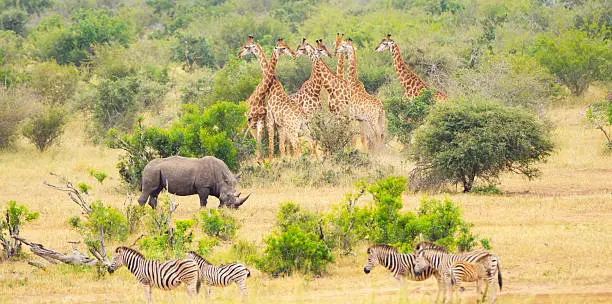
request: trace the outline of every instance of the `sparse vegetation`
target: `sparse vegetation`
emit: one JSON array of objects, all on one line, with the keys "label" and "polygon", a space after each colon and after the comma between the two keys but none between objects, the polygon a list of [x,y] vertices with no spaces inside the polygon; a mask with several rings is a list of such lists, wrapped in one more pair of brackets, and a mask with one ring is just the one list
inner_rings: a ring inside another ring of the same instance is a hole
[{"label": "sparse vegetation", "polygon": [[57,142],[64,131],[64,127],[67,122],[67,114],[62,108],[54,107],[45,107],[29,119],[22,129],[22,133],[31,143],[35,145],[40,152],[44,152],[49,147]]},{"label": "sparse vegetation", "polygon": [[24,205],[17,205],[16,201],[12,200],[6,203],[7,206],[0,219],[0,243],[2,246],[2,254],[0,257],[1,261],[18,256],[22,253],[21,248],[22,243],[11,236],[20,236],[21,230],[25,224],[33,221],[38,218],[40,214],[37,212],[30,212]]}]

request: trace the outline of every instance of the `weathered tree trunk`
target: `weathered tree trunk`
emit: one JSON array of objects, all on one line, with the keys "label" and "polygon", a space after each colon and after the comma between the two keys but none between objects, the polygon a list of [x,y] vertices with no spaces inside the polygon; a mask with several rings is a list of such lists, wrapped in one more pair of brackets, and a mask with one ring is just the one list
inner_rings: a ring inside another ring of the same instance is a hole
[{"label": "weathered tree trunk", "polygon": [[79,265],[92,266],[98,263],[98,260],[90,257],[77,251],[76,249],[69,255],[63,254],[53,250],[45,248],[42,244],[30,242],[20,237],[13,236],[13,238],[29,246],[31,251],[35,254],[41,257],[49,262],[53,264],[58,264],[58,262],[75,265]]}]

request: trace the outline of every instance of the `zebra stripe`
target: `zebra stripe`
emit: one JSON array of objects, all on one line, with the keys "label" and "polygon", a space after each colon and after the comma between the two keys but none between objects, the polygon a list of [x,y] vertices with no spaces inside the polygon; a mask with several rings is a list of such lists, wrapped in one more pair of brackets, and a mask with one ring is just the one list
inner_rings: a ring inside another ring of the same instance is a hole
[{"label": "zebra stripe", "polygon": [[245,283],[247,278],[250,277],[250,272],[245,265],[236,262],[224,265],[223,264],[218,266],[213,265],[201,256],[191,250],[187,255],[187,256],[195,261],[198,266],[201,281],[205,282],[207,286],[208,295],[210,295],[210,286],[224,287],[236,283],[244,296],[248,295]]},{"label": "zebra stripe", "polygon": [[364,267],[364,271],[367,275],[376,265],[380,264],[384,266],[392,272],[395,279],[401,283],[401,278],[405,277],[411,280],[418,281],[422,281],[428,279],[434,273],[434,269],[430,267],[426,267],[419,273],[415,272],[415,262],[417,257],[412,254],[403,254],[398,252],[396,248],[388,245],[375,245],[367,248],[368,260]]},{"label": "zebra stripe", "polygon": [[156,287],[165,290],[170,290],[175,288],[182,284],[187,285],[187,292],[190,297],[195,293],[199,293],[200,283],[198,272],[198,265],[191,259],[179,259],[162,262],[152,260],[148,260],[139,252],[133,249],[126,247],[118,247],[115,251],[111,264],[108,268],[108,272],[111,274],[119,268],[125,266],[135,275],[138,281],[145,289],[148,302],[152,302],[151,287]]},{"label": "zebra stripe", "polygon": [[[502,285],[502,279],[499,262],[499,258],[494,254],[488,251],[475,251],[459,254],[452,254],[445,248],[429,242],[419,242],[415,248],[415,251],[418,257],[415,267],[417,273],[426,267],[432,267],[436,269],[436,276],[439,285],[438,296],[440,294],[443,284],[446,283],[448,293],[451,282],[445,281],[443,277],[446,273],[450,273],[451,264],[457,261],[464,261],[474,263],[481,263],[487,270],[488,275],[487,280],[488,284],[493,284],[496,276],[501,291]],[[496,288],[492,288],[491,304],[495,301],[496,295]]]}]

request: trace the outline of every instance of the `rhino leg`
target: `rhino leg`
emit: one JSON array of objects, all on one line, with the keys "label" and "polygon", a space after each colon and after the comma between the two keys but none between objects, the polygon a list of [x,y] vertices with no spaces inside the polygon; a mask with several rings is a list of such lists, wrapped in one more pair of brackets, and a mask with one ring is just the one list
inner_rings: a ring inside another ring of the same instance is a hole
[{"label": "rhino leg", "polygon": [[203,189],[198,189],[198,194],[200,201],[200,208],[206,208],[207,203],[207,199],[210,193],[210,189],[206,188],[201,188]]},{"label": "rhino leg", "polygon": [[144,206],[147,202],[149,195],[150,194],[144,191],[143,191],[141,195],[138,199],[138,202],[140,206]]},{"label": "rhino leg", "polygon": [[159,187],[159,188],[152,191],[150,195],[148,204],[150,205],[152,209],[156,209],[157,203],[157,199],[159,194],[163,188],[164,187]]}]

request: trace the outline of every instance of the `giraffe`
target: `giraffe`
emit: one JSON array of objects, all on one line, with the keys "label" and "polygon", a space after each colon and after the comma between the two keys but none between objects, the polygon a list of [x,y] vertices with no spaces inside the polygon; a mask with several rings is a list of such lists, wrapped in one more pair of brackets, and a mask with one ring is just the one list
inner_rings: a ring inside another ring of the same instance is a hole
[{"label": "giraffe", "polygon": [[[337,69],[337,74],[340,79],[344,79],[344,54],[342,53],[338,55]],[[334,57],[341,42],[342,43],[344,39],[344,34],[337,33],[335,42],[335,46]]]},{"label": "giraffe", "polygon": [[347,78],[353,90],[353,103],[359,106],[368,118],[369,125],[360,124],[360,127],[363,135],[364,131],[364,127],[370,128],[374,133],[375,142],[367,142],[362,135],[362,143],[364,146],[369,145],[369,147],[379,148],[382,144],[385,127],[385,112],[382,102],[375,96],[368,93],[363,84],[358,78],[357,67],[356,49],[352,43],[352,39],[349,37],[347,41],[336,41],[336,48],[335,52],[346,55],[348,59],[349,65],[348,74]]},{"label": "giraffe", "polygon": [[[264,102],[270,83],[264,83],[263,76],[262,79],[252,94],[248,98],[246,102],[248,106],[248,110],[246,114],[247,118],[248,127],[256,141],[256,152],[257,158],[262,159],[261,148],[261,143],[263,135],[264,123],[266,116],[266,111]],[[238,55],[238,58],[250,53],[255,54],[262,72],[266,71],[267,65],[267,61],[264,53],[260,45],[254,42],[254,37],[249,35],[247,42],[244,43]]]},{"label": "giraffe", "polygon": [[[392,55],[395,70],[399,80],[405,90],[404,97],[408,97],[411,98],[419,95],[422,89],[429,89],[429,86],[423,81],[413,72],[409,68],[401,56],[399,46],[391,38],[390,33],[378,45],[375,50],[378,52],[382,52],[389,49]],[[442,91],[438,90],[435,94],[436,100],[441,101],[448,101],[448,96]]]},{"label": "giraffe", "polygon": [[[278,56],[282,53],[291,56],[295,58],[296,54],[286,44],[283,39],[279,39],[276,46],[269,63],[266,74],[266,80],[271,77],[275,80],[270,86],[268,93],[268,101],[266,107],[266,121],[268,124],[268,130],[269,136],[273,136],[273,130],[269,125],[276,125],[279,133],[279,149],[283,158],[286,151],[284,142],[288,141],[292,145],[294,157],[300,155],[298,138],[301,130],[310,143],[311,149],[311,153],[314,153],[313,148],[314,147],[307,124],[307,115],[303,110],[297,99],[291,99],[286,93],[282,85],[277,79],[274,74],[275,69]],[[273,151],[273,145],[271,149],[270,155]],[[302,96],[305,94],[300,94],[296,96]]]},{"label": "giraffe", "polygon": [[309,119],[315,111],[321,109],[320,96],[320,92],[322,88],[322,80],[318,72],[318,65],[316,60],[321,56],[313,46],[306,42],[306,38],[303,38],[301,44],[296,49],[296,57],[304,56],[305,55],[309,56],[312,62],[311,70],[312,68],[311,76],[302,85],[298,91],[290,95],[289,97],[300,106]]},{"label": "giraffe", "polygon": [[[362,107],[352,102],[354,91],[348,80],[339,78],[337,74],[333,72],[321,58],[316,59],[317,66],[317,72],[321,78],[325,89],[329,94],[329,107],[331,112],[338,115],[342,115],[358,121],[361,127],[362,133],[362,139],[364,142],[372,137],[372,136],[369,126],[372,118],[368,116]],[[317,46],[318,52],[329,53],[326,47],[321,40],[317,40]],[[367,150],[367,145],[363,147]]]}]

